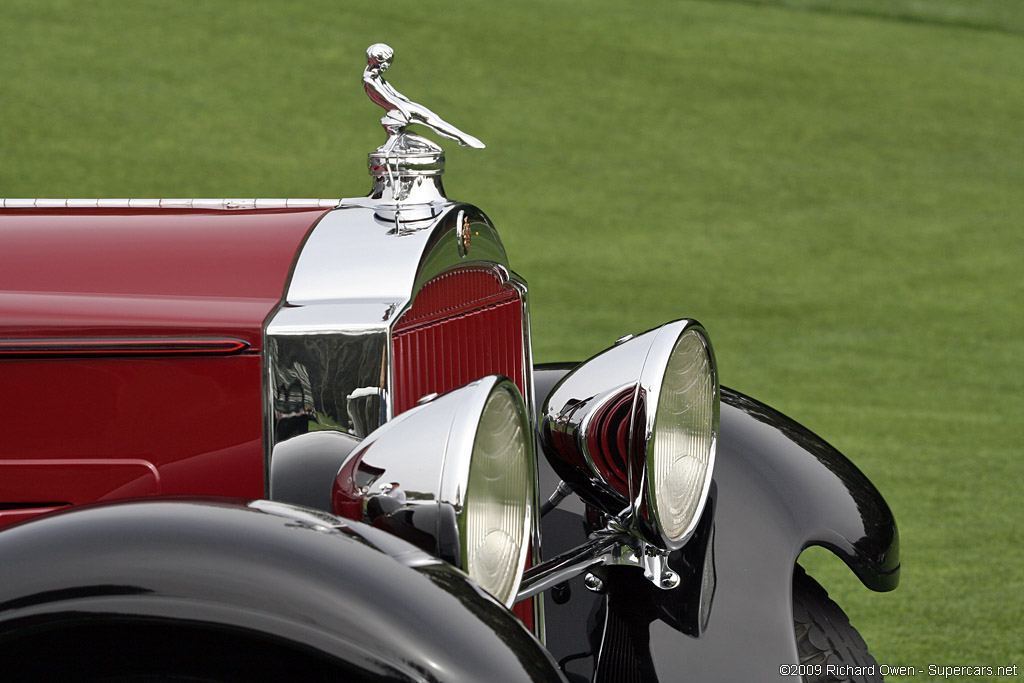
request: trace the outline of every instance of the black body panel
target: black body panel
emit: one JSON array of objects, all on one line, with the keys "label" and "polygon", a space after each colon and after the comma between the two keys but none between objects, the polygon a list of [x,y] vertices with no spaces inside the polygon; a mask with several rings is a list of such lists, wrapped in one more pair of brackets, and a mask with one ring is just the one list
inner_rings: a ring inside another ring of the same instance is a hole
[{"label": "black body panel", "polygon": [[146,656],[156,670],[195,656],[202,647],[208,661],[237,663],[225,680],[287,680],[270,663],[284,661],[300,679],[411,681],[563,681],[543,647],[508,611],[459,572],[386,533],[350,521],[339,527],[335,517],[318,524],[315,512],[278,504],[211,500],[151,500],[82,507],[34,519],[5,529],[0,535],[0,656],[12,677],[19,665],[30,666],[33,680],[88,680],[94,674],[79,667],[114,665],[108,676],[145,673]]},{"label": "black body panel", "polygon": [[[579,577],[545,593],[548,650],[563,665],[569,681],[787,680],[779,673],[779,665],[798,662],[793,627],[791,590],[794,565],[801,551],[811,545],[824,545],[846,561],[869,588],[880,591],[895,589],[899,576],[899,541],[893,514],[871,482],[844,456],[808,430],[774,410],[739,393],[723,388],[720,431],[710,509],[709,532],[690,541],[712,545],[713,571],[706,590],[714,591],[710,611],[696,632],[683,626],[694,622],[686,613],[670,619],[666,613],[693,608],[693,604],[652,587],[635,567],[604,568],[604,592],[590,592]],[[572,495],[541,519],[545,559],[585,541],[588,531],[586,507]],[[535,381],[538,404],[573,365],[549,365],[536,368]],[[557,483],[557,475],[541,457],[541,496],[549,494]],[[701,581],[699,572],[690,570],[683,581]]]},{"label": "black body panel", "polygon": [[273,500],[314,508],[330,512],[332,508],[331,499],[334,482],[340,468],[354,448],[360,443],[361,439],[347,433],[325,430],[305,433],[294,436],[275,445],[271,460],[269,478],[269,497]]}]

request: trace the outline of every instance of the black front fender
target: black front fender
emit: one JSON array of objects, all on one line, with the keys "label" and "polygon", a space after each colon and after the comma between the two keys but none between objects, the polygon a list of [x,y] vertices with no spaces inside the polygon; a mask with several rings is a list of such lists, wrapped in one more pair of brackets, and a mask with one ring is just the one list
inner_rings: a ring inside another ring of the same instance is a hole
[{"label": "black front fender", "polygon": [[893,514],[882,496],[868,478],[845,456],[817,435],[791,419],[760,402],[733,390],[722,389],[722,435],[719,450],[723,481],[742,477],[753,483],[759,494],[755,504],[762,511],[774,509],[773,516],[786,531],[797,553],[812,544],[826,547],[846,562],[868,588],[877,591],[890,591],[898,586],[900,569],[898,532]]},{"label": "black front fender", "polygon": [[698,680],[781,680],[779,665],[798,662],[792,612],[792,585],[794,565],[800,553],[810,545],[822,545],[840,556],[869,588],[879,591],[894,590],[899,580],[899,546],[897,529],[891,510],[873,484],[847,458],[809,430],[763,404],[732,390],[723,389],[720,439],[715,469],[714,553],[716,572],[715,595],[706,631],[698,639],[673,637],[666,629],[651,625],[651,656],[660,671],[682,666]]},{"label": "black front fender", "polygon": [[[548,649],[583,679],[628,673],[664,680],[780,680],[779,665],[798,662],[792,615],[792,578],[796,559],[806,546],[822,545],[839,555],[870,589],[882,591],[895,589],[899,576],[899,542],[893,514],[875,487],[845,456],[802,426],[756,400],[723,387],[720,431],[710,512],[712,533],[694,539],[711,538],[714,561],[714,592],[706,622],[696,632],[684,636],[673,622],[658,615],[674,601],[658,590],[649,590],[630,568],[618,568],[606,579],[604,596],[587,591],[577,579],[557,594],[550,590],[545,603],[548,616]],[[586,537],[582,508],[570,500],[543,518],[544,556],[563,551]],[[572,366],[540,366],[535,377],[539,402]],[[542,465],[542,478],[548,486],[554,474]]]},{"label": "black front fender", "polygon": [[[345,680],[405,681],[562,680],[545,650],[511,613],[457,571],[384,532],[305,509],[266,501],[148,500],[83,507],[31,520],[0,531],[0,658],[12,677],[19,661],[32,668],[33,680],[56,680],[64,673],[87,677],[93,672],[61,669],[97,665],[131,655],[138,643],[180,636],[200,646],[204,639],[248,649],[235,659],[255,661],[264,648],[290,653],[296,663],[313,659]],[[76,640],[95,633],[106,633],[106,650],[97,655],[84,652]],[[189,648],[173,642],[153,655],[164,661],[174,649],[187,657]],[[26,662],[26,652],[58,654]],[[69,650],[86,659],[76,662],[66,656]]]}]

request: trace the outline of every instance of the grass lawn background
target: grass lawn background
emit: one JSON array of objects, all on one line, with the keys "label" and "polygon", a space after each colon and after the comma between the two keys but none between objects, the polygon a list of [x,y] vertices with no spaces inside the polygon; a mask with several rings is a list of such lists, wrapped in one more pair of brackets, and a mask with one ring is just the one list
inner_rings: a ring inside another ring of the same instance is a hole
[{"label": "grass lawn background", "polygon": [[0,10],[0,197],[340,197],[368,191],[364,156],[383,140],[378,110],[360,90],[365,46],[383,40],[397,49],[389,79],[398,89],[489,144],[484,152],[448,145],[447,194],[479,204],[498,225],[515,268],[531,283],[535,357],[540,361],[586,358],[618,338],[678,317],[697,317],[712,333],[724,383],[766,401],[819,432],[851,457],[878,484],[897,514],[903,540],[904,582],[894,594],[873,595],[827,553],[810,551],[806,563],[850,615],[881,662],[891,665],[1024,665],[1024,528],[1021,424],[1024,396],[1024,4],[1014,0],[917,0],[583,1],[350,4],[333,2],[76,2],[1,0]]}]

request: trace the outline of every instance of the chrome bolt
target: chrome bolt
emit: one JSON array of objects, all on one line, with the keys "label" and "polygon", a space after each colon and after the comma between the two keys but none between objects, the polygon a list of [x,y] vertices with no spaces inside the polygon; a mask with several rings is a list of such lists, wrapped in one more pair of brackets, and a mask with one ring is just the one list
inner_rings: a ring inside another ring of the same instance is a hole
[{"label": "chrome bolt", "polygon": [[604,588],[604,584],[602,580],[592,573],[588,572],[584,578],[585,587],[592,592],[603,592]]},{"label": "chrome bolt", "polygon": [[661,588],[668,590],[677,587],[680,583],[681,579],[679,574],[668,570],[661,578]]}]

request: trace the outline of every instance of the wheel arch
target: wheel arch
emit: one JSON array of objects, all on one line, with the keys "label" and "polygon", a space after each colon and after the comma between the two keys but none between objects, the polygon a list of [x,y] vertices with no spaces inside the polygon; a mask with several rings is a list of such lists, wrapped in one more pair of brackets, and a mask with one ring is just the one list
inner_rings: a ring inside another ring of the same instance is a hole
[{"label": "wheel arch", "polygon": [[777,518],[785,523],[794,549],[793,564],[804,549],[811,546],[820,546],[834,553],[850,567],[866,587],[881,592],[894,590],[898,585],[900,573],[900,551],[898,530],[893,513],[877,488],[849,459],[822,438],[790,418],[762,403],[735,390],[722,388],[723,415],[718,459],[734,466],[723,471],[719,487],[726,486],[726,480],[745,475],[760,485],[751,488],[757,493],[746,502],[752,514],[763,513],[766,508],[777,508]]},{"label": "wheel arch", "polygon": [[296,658],[309,657],[387,680],[469,680],[493,675],[494,662],[501,662],[500,675],[510,681],[561,680],[544,649],[509,612],[455,569],[381,531],[314,511],[278,503],[202,499],[182,500],[163,499],[86,506],[22,522],[0,532],[0,651],[15,652],[19,642],[45,642],[50,634],[63,639],[82,623],[101,624],[115,634],[145,627],[183,636],[206,632],[214,636],[276,647]]}]

